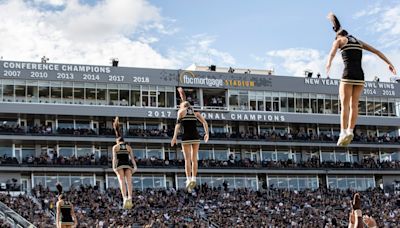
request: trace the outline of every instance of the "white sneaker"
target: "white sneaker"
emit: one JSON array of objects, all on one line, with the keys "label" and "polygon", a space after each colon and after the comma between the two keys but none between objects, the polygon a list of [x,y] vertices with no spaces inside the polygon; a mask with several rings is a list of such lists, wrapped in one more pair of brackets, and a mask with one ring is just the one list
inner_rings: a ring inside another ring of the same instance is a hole
[{"label": "white sneaker", "polygon": [[193,178],[190,182],[189,186],[192,190],[193,189],[196,187],[196,180],[194,179]]},{"label": "white sneaker", "polygon": [[344,139],[343,146],[348,146],[352,141],[354,137],[354,134],[352,133],[347,133]]},{"label": "white sneaker", "polygon": [[125,198],[123,198],[123,209],[127,209],[127,199]]},{"label": "white sneaker", "polygon": [[126,201],[126,204],[125,209],[132,209],[133,205],[132,203],[132,199],[128,198]]},{"label": "white sneaker", "polygon": [[347,136],[346,132],[345,134],[341,134],[339,137],[337,144],[337,146],[344,146],[345,140]]}]

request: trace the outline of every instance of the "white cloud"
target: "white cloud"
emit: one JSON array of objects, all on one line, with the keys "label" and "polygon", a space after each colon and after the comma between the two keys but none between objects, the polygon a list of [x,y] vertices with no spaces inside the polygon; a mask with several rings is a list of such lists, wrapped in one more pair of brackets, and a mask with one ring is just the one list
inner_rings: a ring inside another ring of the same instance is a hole
[{"label": "white cloud", "polygon": [[47,6],[46,5],[59,7],[60,6],[64,6],[66,4],[66,0],[33,0],[33,3],[37,5],[43,5]]},{"label": "white cloud", "polygon": [[[264,63],[267,69],[271,68],[275,68],[275,73],[279,75],[285,75],[304,76],[304,70],[312,70],[315,74],[320,73],[324,77],[326,77],[325,68],[327,54],[318,50],[314,49],[300,48],[288,48],[290,49],[275,50],[267,52],[265,58],[261,57],[256,57],[255,59]],[[339,63],[338,57],[336,57],[331,68],[330,77],[333,78],[340,78],[341,74],[340,72],[343,68]]]},{"label": "white cloud", "polygon": [[93,6],[81,4],[78,0],[64,1],[48,0],[35,0],[40,3],[57,5],[64,3],[64,7],[59,10],[47,10],[24,1],[10,0],[0,2],[0,31],[2,38],[0,45],[1,55],[6,59],[37,61],[44,55],[49,57],[50,61],[70,63],[103,64],[109,64],[109,57],[119,57],[121,65],[128,66],[153,67],[175,67],[180,63],[175,60],[162,55],[152,48],[150,44],[158,41],[156,37],[148,37],[144,39],[137,36],[136,32],[146,26],[151,26],[155,29],[164,28],[162,18],[158,9],[144,0],[104,0]]},{"label": "white cloud", "polygon": [[184,46],[183,50],[179,51],[171,49],[169,55],[174,57],[179,61],[187,64],[194,63],[198,65],[207,65],[214,64],[222,66],[231,66],[235,64],[235,58],[227,52],[221,51],[211,47],[215,41],[215,37],[204,35],[206,34],[200,34],[188,38],[189,40]]}]

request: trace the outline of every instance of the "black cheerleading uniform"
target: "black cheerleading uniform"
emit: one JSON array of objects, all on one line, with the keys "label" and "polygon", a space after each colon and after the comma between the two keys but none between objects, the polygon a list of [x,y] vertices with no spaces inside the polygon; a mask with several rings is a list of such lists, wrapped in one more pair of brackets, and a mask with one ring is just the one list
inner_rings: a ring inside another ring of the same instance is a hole
[{"label": "black cheerleading uniform", "polygon": [[182,127],[183,134],[182,135],[182,144],[195,144],[200,143],[200,138],[199,133],[197,129],[197,121],[198,121],[192,108],[188,108],[187,111],[186,115],[182,118],[177,120],[177,123],[180,123]]},{"label": "black cheerleading uniform", "polygon": [[74,223],[71,213],[72,215],[72,209],[73,211],[72,204],[66,201],[65,200],[62,206],[60,206],[60,219],[61,225],[74,225]]},{"label": "black cheerleading uniform", "polygon": [[122,169],[126,168],[129,169],[133,169],[132,167],[132,163],[129,155],[130,155],[129,151],[127,150],[127,146],[125,143],[121,143],[120,145],[119,143],[119,150],[120,151],[116,152],[116,161],[113,161],[116,163],[114,167],[118,170],[118,169]]},{"label": "black cheerleading uniform", "polygon": [[343,75],[341,81],[342,83],[356,85],[364,85],[364,73],[362,69],[362,45],[354,36],[349,35],[345,37],[348,39],[347,44],[340,48],[341,50],[343,60],[344,64],[344,68]]}]

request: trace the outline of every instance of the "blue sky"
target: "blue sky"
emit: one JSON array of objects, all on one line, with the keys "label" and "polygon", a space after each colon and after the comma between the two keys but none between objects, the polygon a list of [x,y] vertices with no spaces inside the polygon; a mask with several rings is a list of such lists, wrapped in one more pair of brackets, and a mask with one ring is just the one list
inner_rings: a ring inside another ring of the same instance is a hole
[{"label": "blue sky", "polygon": [[[166,68],[185,68],[192,64],[225,66],[265,69],[274,68],[278,75],[301,75],[306,68],[323,73],[327,55],[335,35],[326,16],[331,11],[337,14],[344,28],[357,37],[380,49],[391,58],[395,66],[400,65],[400,1],[394,1],[326,1],[318,0],[296,1],[283,0],[269,1],[255,0],[251,1],[213,0],[192,1],[174,0],[26,0],[0,0],[0,29],[3,41],[0,45],[1,55],[6,59],[36,61],[44,54],[54,61],[70,63],[109,64],[109,58],[118,57],[122,66]],[[376,57],[366,54],[364,60],[364,67],[368,79],[376,75],[389,76],[386,65]],[[340,54],[334,62],[331,77],[340,77],[342,66]]]}]

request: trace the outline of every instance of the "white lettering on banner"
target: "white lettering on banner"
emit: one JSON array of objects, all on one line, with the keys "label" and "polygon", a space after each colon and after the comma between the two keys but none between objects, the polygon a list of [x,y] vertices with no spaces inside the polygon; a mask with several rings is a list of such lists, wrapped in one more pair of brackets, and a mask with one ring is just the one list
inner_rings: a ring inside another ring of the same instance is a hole
[{"label": "white lettering on banner", "polygon": [[218,79],[202,78],[191,77],[185,74],[183,77],[183,82],[184,84],[199,85],[206,85],[210,87],[220,87],[223,85],[223,81],[222,79]]},{"label": "white lettering on banner", "polygon": [[105,66],[98,66],[76,65],[64,65],[48,63],[37,63],[15,62],[10,62],[4,61],[3,63],[3,67],[7,69],[33,70],[54,71],[61,71],[76,72],[97,73],[110,73],[111,71],[111,67]]},{"label": "white lettering on banner", "polygon": [[323,79],[309,78],[305,78],[305,84],[316,85],[321,85],[334,86],[338,86],[339,84],[339,80],[327,79]]},{"label": "white lettering on banner", "polygon": [[[390,96],[396,96],[395,89],[395,85],[392,83],[372,82],[365,82],[364,87],[364,95],[369,95]],[[305,84],[312,85],[320,85],[335,86],[339,86],[339,84],[340,80],[327,79],[309,78],[305,78]]]}]

